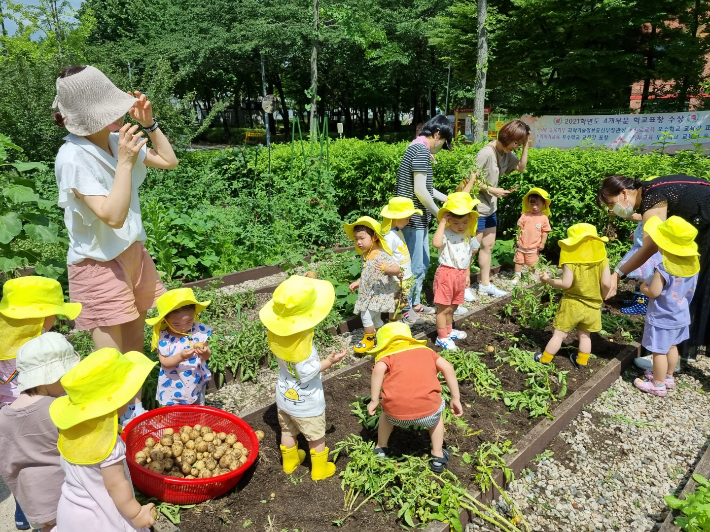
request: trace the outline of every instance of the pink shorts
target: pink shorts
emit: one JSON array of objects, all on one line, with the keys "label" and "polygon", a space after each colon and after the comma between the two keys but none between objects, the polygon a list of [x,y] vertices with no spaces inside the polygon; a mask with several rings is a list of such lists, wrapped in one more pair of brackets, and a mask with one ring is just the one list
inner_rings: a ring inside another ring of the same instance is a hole
[{"label": "pink shorts", "polygon": [[514,263],[522,265],[531,266],[531,267],[536,265],[539,259],[539,252],[536,251],[532,253],[524,253],[516,248],[514,259]]},{"label": "pink shorts", "polygon": [[142,242],[136,242],[114,259],[103,263],[92,259],[85,259],[77,264],[69,265],[68,270],[70,301],[82,303],[82,311],[75,321],[78,330],[89,330],[99,327],[105,327],[127,323],[138,319],[141,313],[153,307],[157,298],[164,293],[165,289],[160,279],[153,261]]},{"label": "pink shorts", "polygon": [[434,295],[434,303],[444,305],[460,305],[464,303],[464,299],[466,284],[466,276],[469,275],[469,270],[458,269],[442,265],[439,265],[436,271],[433,285]]}]

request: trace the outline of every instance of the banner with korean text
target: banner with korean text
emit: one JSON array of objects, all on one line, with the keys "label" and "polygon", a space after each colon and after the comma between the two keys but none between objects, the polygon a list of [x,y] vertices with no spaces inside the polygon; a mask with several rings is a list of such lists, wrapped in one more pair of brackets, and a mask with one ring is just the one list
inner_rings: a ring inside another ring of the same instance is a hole
[{"label": "banner with korean text", "polygon": [[526,115],[520,118],[532,127],[531,145],[537,148],[553,147],[570,148],[582,145],[592,145],[603,146],[613,149],[631,145],[649,149],[659,148],[664,144],[675,147],[690,147],[694,144],[710,144],[710,111],[696,112],[614,115],[559,116],[549,115],[539,117]]}]

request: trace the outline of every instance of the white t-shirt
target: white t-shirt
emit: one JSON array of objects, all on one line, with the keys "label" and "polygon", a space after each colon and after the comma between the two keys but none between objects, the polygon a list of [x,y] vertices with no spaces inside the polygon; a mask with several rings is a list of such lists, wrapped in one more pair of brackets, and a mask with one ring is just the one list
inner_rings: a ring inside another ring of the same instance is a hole
[{"label": "white t-shirt", "polygon": [[276,391],[276,399],[277,407],[293,417],[317,417],[325,411],[325,400],[321,378],[321,362],[314,344],[310,356],[306,360],[296,363],[286,362],[278,357],[279,373]]},{"label": "white t-shirt", "polygon": [[475,237],[472,237],[467,234],[460,234],[456,233],[447,227],[444,232],[443,245],[439,250],[439,265],[442,265],[458,269],[468,269],[470,265],[473,252],[478,249],[480,245]]},{"label": "white t-shirt", "polygon": [[[391,249],[393,258],[404,271],[404,275],[403,279],[407,279],[412,276],[411,263],[411,259],[409,250],[400,229],[392,228],[388,233],[384,235],[384,239]],[[399,283],[399,279],[396,275],[391,277],[395,282]]]},{"label": "white t-shirt", "polygon": [[[59,149],[55,165],[55,174],[59,191],[58,205],[66,211],[64,217],[69,236],[70,243],[67,259],[69,265],[78,263],[84,259],[89,258],[104,262],[114,259],[136,241],[144,242],[147,238],[142,222],[139,202],[138,189],[146,177],[146,167],[144,163],[147,151],[145,145],[141,150],[132,172],[132,184],[131,199],[128,214],[124,224],[120,229],[113,229],[97,218],[84,202],[75,196],[72,189],[76,190],[83,195],[109,196],[114,181],[117,159],[83,137],[71,134],[64,138],[65,144]],[[110,133],[109,138],[109,146],[113,154],[118,154],[118,133]]]}]

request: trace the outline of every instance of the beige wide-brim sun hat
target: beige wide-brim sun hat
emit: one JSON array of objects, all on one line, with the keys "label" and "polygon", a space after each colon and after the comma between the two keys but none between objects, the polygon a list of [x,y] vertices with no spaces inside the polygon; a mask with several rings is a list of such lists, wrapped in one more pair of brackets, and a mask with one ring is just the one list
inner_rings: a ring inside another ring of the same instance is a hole
[{"label": "beige wide-brim sun hat", "polygon": [[54,332],[47,332],[27,342],[20,347],[17,353],[18,387],[19,393],[31,388],[49,385],[56,383],[68,372],[80,362],[80,357],[74,350],[72,346],[62,334]]},{"label": "beige wide-brim sun hat", "polygon": [[138,100],[117,88],[106,75],[98,69],[89,65],[78,73],[56,80],[56,95],[53,107],[59,110],[63,118],[65,127],[69,132],[79,136],[86,136],[96,133],[122,117],[129,111]]}]

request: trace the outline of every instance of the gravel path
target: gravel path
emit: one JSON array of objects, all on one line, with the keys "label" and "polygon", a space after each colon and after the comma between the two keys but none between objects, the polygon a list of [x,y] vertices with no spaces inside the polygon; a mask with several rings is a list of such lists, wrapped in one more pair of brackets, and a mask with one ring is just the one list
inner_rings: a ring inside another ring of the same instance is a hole
[{"label": "gravel path", "polygon": [[14,521],[15,501],[9,489],[0,477],[0,532],[14,532],[18,529],[15,528]]},{"label": "gravel path", "polygon": [[[530,470],[523,470],[507,491],[535,531],[643,532],[657,530],[668,511],[662,496],[672,493],[683,486],[706,447],[710,431],[708,420],[710,416],[710,359],[703,357],[690,368],[676,376],[677,387],[662,398],[642,393],[632,385],[633,378],[639,376],[640,371],[631,369],[574,419],[572,423],[554,439],[549,450],[555,454],[539,460]],[[478,524],[467,526],[467,532],[491,530]],[[499,509],[505,509],[505,504],[499,502]]]}]

